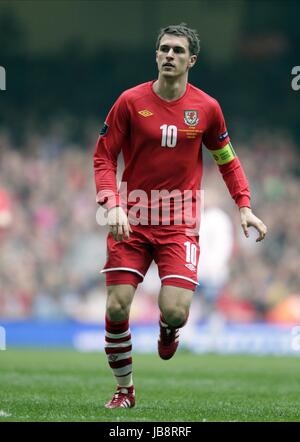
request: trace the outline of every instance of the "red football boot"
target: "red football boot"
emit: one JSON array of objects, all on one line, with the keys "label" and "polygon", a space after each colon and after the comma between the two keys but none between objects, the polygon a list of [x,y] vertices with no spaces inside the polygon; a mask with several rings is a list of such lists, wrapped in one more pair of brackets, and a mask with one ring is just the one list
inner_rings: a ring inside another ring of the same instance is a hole
[{"label": "red football boot", "polygon": [[165,360],[172,358],[176,351],[179,343],[179,329],[174,328],[165,323],[161,320],[159,321],[160,329],[160,336],[158,342],[158,352],[160,357]]},{"label": "red football boot", "polygon": [[105,407],[110,409],[115,408],[131,408],[135,406],[135,393],[134,386],[129,387],[125,387],[117,386],[117,389],[112,398],[113,399],[106,404],[105,403]]}]

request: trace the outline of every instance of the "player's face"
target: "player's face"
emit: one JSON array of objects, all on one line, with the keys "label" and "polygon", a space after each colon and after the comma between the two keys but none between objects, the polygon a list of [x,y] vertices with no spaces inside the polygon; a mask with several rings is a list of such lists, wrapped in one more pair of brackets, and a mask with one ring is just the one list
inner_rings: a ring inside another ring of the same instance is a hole
[{"label": "player's face", "polygon": [[189,48],[189,44],[187,38],[182,36],[182,37],[166,34],[161,38],[158,50],[156,52],[156,60],[158,67],[159,73],[165,77],[176,77],[181,76],[187,72],[196,62],[196,55],[190,55]]}]

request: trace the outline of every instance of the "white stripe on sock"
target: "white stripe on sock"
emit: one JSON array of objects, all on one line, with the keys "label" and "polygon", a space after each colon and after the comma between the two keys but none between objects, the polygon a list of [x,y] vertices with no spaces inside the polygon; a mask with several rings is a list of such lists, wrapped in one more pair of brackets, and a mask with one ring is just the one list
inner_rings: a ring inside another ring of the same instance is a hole
[{"label": "white stripe on sock", "polygon": [[132,372],[132,365],[131,363],[123,367],[119,368],[112,368],[113,372],[115,376],[121,376],[126,374],[130,372]]},{"label": "white stripe on sock", "polygon": [[105,348],[116,348],[120,347],[121,348],[126,347],[130,345],[131,345],[131,340],[126,341],[121,343],[110,343],[106,342],[105,344]]},{"label": "white stripe on sock", "polygon": [[126,331],[118,334],[110,333],[106,331],[105,336],[109,338],[116,339],[124,338],[125,337],[129,335],[130,334],[130,330],[129,329]]}]

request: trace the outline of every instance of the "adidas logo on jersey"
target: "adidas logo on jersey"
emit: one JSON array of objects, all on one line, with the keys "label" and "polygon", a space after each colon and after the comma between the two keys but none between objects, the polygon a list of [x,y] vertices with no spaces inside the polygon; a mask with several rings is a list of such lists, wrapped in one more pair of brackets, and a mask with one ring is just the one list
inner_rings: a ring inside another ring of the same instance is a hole
[{"label": "adidas logo on jersey", "polygon": [[139,111],[138,113],[144,117],[148,117],[154,115],[152,112],[146,109]]},{"label": "adidas logo on jersey", "polygon": [[185,264],[185,265],[189,270],[194,271],[196,270],[195,266],[192,264]]}]

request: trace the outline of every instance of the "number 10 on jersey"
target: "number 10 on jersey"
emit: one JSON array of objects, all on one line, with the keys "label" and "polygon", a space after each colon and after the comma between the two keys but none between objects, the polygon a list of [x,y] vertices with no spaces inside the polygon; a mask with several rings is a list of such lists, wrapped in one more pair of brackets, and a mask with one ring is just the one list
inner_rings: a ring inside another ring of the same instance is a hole
[{"label": "number 10 on jersey", "polygon": [[174,125],[169,125],[165,124],[159,127],[162,131],[161,146],[164,147],[168,147],[172,148],[176,146],[177,140],[177,127]]}]

